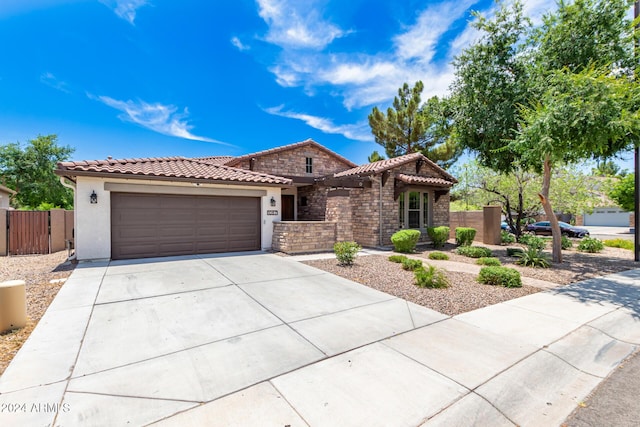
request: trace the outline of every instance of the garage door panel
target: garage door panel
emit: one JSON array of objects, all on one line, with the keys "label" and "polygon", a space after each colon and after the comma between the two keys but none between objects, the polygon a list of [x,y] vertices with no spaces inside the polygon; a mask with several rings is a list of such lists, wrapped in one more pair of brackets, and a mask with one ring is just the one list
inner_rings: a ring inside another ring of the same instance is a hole
[{"label": "garage door panel", "polygon": [[112,258],[117,259],[252,250],[260,249],[260,199],[248,197],[191,196],[123,193],[112,193]]}]

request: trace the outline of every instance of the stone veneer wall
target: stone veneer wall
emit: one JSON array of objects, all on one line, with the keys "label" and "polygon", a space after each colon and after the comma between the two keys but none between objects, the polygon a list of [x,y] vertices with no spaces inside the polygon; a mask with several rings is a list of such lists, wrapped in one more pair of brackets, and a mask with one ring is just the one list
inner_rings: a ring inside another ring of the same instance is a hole
[{"label": "stone veneer wall", "polygon": [[353,230],[352,207],[350,201],[350,190],[335,190],[333,191],[329,191],[327,197],[326,220],[332,222],[336,223],[336,241],[354,241]]},{"label": "stone veneer wall", "polygon": [[[316,185],[299,187],[297,191],[297,215],[297,219],[301,221],[323,221],[326,219],[327,197],[328,188]],[[306,200],[306,205],[302,205],[303,196]]]},{"label": "stone veneer wall", "polygon": [[336,242],[336,223],[332,222],[306,221],[290,221],[285,222],[274,222],[273,227],[272,250],[288,253],[298,253],[313,252],[332,251],[334,243]]},{"label": "stone veneer wall", "polygon": [[379,226],[378,205],[379,185],[376,177],[372,177],[372,187],[367,189],[361,188],[357,188],[351,189],[351,199],[353,240],[363,246],[378,246]]},{"label": "stone veneer wall", "polygon": [[[312,146],[305,146],[294,149],[282,151],[257,157],[254,167],[254,171],[280,176],[320,177],[352,168],[350,166],[324,151]],[[306,158],[309,157],[313,159],[313,164],[312,173],[306,173]],[[243,169],[250,169],[250,160],[246,160],[236,166]]]}]

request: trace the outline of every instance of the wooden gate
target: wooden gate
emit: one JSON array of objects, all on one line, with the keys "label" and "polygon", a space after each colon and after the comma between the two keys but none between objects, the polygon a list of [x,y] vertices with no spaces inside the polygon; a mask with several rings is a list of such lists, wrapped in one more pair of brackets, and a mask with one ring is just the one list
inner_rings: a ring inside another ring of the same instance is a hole
[{"label": "wooden gate", "polygon": [[9,242],[9,255],[45,254],[49,253],[49,211],[16,211],[12,210],[7,212],[8,216]]}]

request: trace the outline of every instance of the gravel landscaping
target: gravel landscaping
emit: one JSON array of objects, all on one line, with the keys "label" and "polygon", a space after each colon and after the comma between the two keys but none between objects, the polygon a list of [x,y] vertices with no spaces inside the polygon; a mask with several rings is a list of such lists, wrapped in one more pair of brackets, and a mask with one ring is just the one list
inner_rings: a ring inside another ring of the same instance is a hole
[{"label": "gravel landscaping", "polygon": [[66,262],[67,254],[66,250],[49,255],[14,256],[8,257],[0,257],[0,281],[18,279],[25,280],[26,284],[27,310],[27,327],[2,334],[0,334],[0,376],[9,363],[33,330],[64,282],[51,283],[52,280],[66,279],[76,265]]}]

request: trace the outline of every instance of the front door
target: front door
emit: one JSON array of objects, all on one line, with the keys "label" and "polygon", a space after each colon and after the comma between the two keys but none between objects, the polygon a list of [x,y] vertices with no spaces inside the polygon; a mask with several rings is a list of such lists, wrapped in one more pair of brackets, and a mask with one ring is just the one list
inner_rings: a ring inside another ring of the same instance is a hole
[{"label": "front door", "polygon": [[281,195],[282,215],[282,221],[295,221],[294,206],[294,195]]}]

